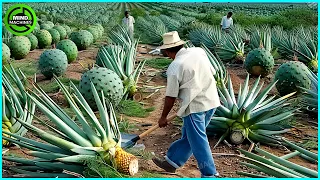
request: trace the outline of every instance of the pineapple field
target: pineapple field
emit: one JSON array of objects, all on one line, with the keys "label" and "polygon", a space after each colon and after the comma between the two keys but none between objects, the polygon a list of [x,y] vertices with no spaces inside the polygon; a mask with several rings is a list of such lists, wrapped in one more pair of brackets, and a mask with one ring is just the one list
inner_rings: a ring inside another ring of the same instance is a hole
[{"label": "pineapple field", "polygon": [[[182,39],[186,41],[185,47],[201,47],[206,53],[216,72],[214,76],[221,103],[207,127],[206,132],[216,167],[221,177],[306,177],[314,178],[318,177],[318,11],[315,3],[191,3],[52,3],[25,3],[35,11],[37,18],[36,25],[32,33],[22,36],[16,36],[7,29],[4,22],[5,13],[14,3],[3,3],[2,54],[2,177],[87,178],[124,178],[128,177],[149,178],[168,178],[201,177],[196,159],[192,156],[185,165],[174,173],[166,173],[152,162],[153,157],[164,156],[172,142],[180,138],[183,121],[178,117],[172,120],[167,127],[157,129],[138,140],[136,144],[124,145],[124,141],[129,137],[143,133],[157,124],[163,109],[166,87],[166,70],[172,61],[157,47],[162,45],[162,35],[167,32],[177,31]],[[122,22],[126,10],[135,18],[133,38]],[[233,12],[232,16],[234,24],[228,31],[223,31],[220,26],[221,20],[229,11]],[[180,101],[176,101],[173,111],[178,111]]]}]

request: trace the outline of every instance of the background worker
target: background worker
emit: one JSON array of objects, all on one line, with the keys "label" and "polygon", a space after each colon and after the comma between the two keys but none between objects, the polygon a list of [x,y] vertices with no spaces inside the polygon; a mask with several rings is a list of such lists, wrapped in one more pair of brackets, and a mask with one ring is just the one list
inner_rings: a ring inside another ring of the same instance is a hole
[{"label": "background worker", "polygon": [[225,31],[228,32],[230,27],[233,26],[233,20],[231,16],[232,16],[232,12],[227,12],[229,13],[225,16],[223,16],[221,22],[220,26],[224,32]]},{"label": "background worker", "polygon": [[125,11],[125,16],[122,21],[123,25],[127,27],[129,31],[129,36],[130,34],[131,39],[133,39],[134,26],[135,20],[133,16],[129,15],[129,12],[127,11]]}]

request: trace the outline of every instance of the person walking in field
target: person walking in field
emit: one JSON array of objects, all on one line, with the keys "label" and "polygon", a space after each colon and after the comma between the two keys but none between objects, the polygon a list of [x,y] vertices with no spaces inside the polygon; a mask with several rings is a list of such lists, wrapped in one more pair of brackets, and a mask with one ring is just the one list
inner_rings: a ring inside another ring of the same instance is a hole
[{"label": "person walking in field", "polygon": [[127,11],[125,11],[125,16],[122,21],[123,25],[127,27],[128,28],[130,37],[133,38],[134,26],[135,20],[133,16],[129,15],[129,12]]},{"label": "person walking in field", "polygon": [[163,49],[170,58],[174,59],[167,69],[167,81],[166,94],[163,112],[158,122],[160,128],[167,126],[167,116],[171,110],[177,98],[181,100],[181,105],[177,115],[183,119],[182,133],[182,137],[178,140],[172,143],[168,150],[167,155],[162,158],[154,158],[153,161],[157,166],[168,172],[174,173],[179,168],[184,165],[193,154],[196,159],[201,173],[201,177],[215,177],[220,175],[216,169],[214,161],[207,137],[206,132],[206,128],[220,103],[215,80],[213,76],[216,72],[203,49],[198,47],[184,48],[185,41],[180,40],[177,30],[163,35],[163,45],[158,48]]},{"label": "person walking in field", "polygon": [[230,27],[233,26],[233,20],[231,16],[232,16],[232,12],[228,12],[228,14],[226,16],[222,17],[221,23],[220,26],[224,32],[225,31],[228,32]]}]

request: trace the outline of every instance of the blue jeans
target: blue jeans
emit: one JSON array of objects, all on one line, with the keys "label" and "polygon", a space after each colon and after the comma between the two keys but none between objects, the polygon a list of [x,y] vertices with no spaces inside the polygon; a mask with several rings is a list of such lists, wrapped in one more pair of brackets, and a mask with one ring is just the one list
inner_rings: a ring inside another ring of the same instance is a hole
[{"label": "blue jeans", "polygon": [[181,139],[178,140],[171,144],[165,157],[166,161],[170,164],[176,168],[182,167],[191,156],[193,154],[197,160],[199,169],[201,173],[201,177],[216,177],[213,175],[217,174],[216,168],[214,162],[209,144],[206,133],[206,128],[210,121],[216,109],[215,108],[205,112],[194,113],[187,116],[183,118],[182,135]]}]

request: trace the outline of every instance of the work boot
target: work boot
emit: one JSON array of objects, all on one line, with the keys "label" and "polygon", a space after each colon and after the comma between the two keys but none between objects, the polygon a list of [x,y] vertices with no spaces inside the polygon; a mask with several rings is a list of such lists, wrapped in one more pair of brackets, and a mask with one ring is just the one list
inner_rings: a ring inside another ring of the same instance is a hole
[{"label": "work boot", "polygon": [[165,160],[163,160],[156,158],[154,158],[152,159],[155,164],[159,167],[163,169],[168,172],[173,173],[175,173],[176,169],[175,167],[174,167]]}]

